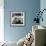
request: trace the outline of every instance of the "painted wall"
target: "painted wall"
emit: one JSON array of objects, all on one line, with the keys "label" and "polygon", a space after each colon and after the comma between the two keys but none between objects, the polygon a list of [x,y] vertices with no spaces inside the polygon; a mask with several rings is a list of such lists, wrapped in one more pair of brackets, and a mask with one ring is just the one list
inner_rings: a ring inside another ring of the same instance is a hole
[{"label": "painted wall", "polygon": [[4,8],[4,4],[3,1],[5,0],[0,0],[0,42],[4,41],[4,9],[3,6]]},{"label": "painted wall", "polygon": [[[30,30],[31,32],[32,26],[32,25],[36,23],[33,22],[34,17],[38,16],[36,15],[36,11],[37,13],[40,9],[40,0],[4,0],[4,32],[5,40],[10,41],[17,41],[21,38],[25,36]],[[25,13],[26,19],[25,17],[26,20],[25,21],[26,25],[23,27],[11,27],[10,24],[10,12],[12,11],[24,11]]]}]

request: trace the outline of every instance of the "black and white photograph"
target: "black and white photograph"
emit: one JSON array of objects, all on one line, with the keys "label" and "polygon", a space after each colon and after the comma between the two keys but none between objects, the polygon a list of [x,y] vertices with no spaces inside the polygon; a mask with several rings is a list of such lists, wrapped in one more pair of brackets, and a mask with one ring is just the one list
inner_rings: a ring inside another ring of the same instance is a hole
[{"label": "black and white photograph", "polygon": [[11,25],[14,26],[24,26],[25,22],[25,17],[24,12],[11,12]]}]

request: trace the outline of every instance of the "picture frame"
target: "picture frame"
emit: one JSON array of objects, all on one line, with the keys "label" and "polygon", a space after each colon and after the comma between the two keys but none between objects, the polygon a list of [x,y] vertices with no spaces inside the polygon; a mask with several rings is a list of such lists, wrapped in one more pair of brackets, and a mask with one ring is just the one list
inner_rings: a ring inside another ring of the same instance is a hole
[{"label": "picture frame", "polygon": [[25,24],[25,13],[23,12],[11,12],[11,26],[24,26]]}]

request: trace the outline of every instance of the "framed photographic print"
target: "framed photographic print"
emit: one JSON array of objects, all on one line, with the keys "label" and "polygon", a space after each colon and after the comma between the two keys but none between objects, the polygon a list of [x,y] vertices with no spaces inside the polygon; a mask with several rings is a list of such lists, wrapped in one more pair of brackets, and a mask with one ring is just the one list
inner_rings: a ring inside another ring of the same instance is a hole
[{"label": "framed photographic print", "polygon": [[14,26],[24,26],[25,24],[25,16],[24,12],[11,12],[11,25]]}]

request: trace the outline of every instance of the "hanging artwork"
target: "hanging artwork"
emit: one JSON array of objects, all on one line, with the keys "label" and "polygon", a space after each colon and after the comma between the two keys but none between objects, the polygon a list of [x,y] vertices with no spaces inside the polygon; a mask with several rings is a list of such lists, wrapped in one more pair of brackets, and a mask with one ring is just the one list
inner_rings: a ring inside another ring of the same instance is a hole
[{"label": "hanging artwork", "polygon": [[25,16],[24,12],[11,12],[11,25],[14,26],[24,26],[25,24]]}]

